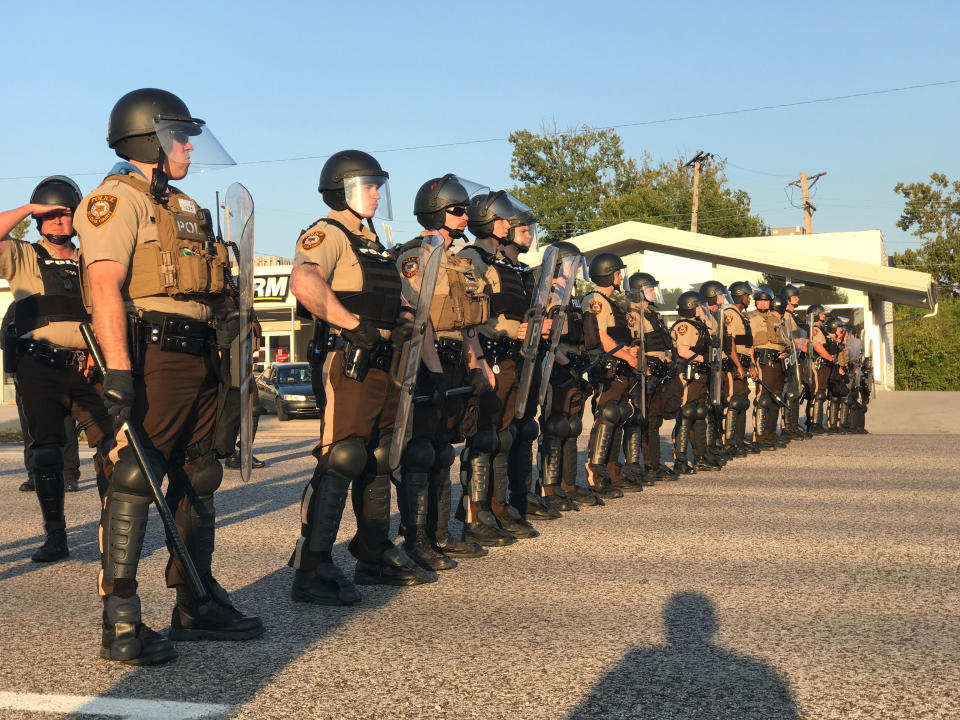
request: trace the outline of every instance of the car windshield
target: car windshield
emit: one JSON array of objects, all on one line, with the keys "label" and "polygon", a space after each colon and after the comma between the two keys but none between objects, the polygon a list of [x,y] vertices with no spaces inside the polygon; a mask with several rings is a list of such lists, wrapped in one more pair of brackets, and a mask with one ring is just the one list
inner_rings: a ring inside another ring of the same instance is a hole
[{"label": "car windshield", "polygon": [[310,383],[310,367],[307,365],[300,367],[295,367],[279,368],[277,374],[278,381],[281,385]]}]

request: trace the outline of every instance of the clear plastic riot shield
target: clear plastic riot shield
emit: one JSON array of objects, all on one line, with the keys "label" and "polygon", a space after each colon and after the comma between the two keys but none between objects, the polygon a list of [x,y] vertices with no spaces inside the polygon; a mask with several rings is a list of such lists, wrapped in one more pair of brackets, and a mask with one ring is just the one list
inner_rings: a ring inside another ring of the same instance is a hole
[{"label": "clear plastic riot shield", "polygon": [[423,345],[430,320],[430,310],[444,253],[444,239],[437,233],[431,233],[424,236],[420,249],[421,282],[416,304],[416,309],[411,337],[407,343],[403,353],[400,397],[389,454],[390,467],[395,468],[399,466],[407,435],[407,428],[410,418]]},{"label": "clear plastic riot shield", "polygon": [[578,270],[583,266],[584,260],[582,255],[573,255],[565,258],[561,261],[559,271],[553,282],[553,287],[548,302],[548,309],[558,308],[550,330],[548,350],[543,361],[543,366],[538,395],[538,405],[542,407],[545,401],[557,349],[566,324],[567,312],[574,288]]},{"label": "clear plastic riot shield", "polygon": [[239,295],[238,302],[240,322],[239,344],[240,356],[238,361],[239,375],[236,381],[240,391],[240,406],[241,412],[240,441],[241,478],[244,483],[248,481],[252,472],[253,414],[253,403],[255,396],[253,390],[253,296],[254,274],[254,204],[250,192],[240,183],[233,183],[228,188],[223,205],[226,228],[226,240],[235,252],[238,268],[237,287]]},{"label": "clear plastic riot shield", "polygon": [[540,268],[540,276],[527,315],[527,329],[520,351],[523,361],[516,401],[516,416],[523,418],[536,365],[537,353],[539,348],[542,329],[546,315],[547,305],[553,282],[554,268],[556,268],[559,251],[556,246],[549,246],[544,252]]}]

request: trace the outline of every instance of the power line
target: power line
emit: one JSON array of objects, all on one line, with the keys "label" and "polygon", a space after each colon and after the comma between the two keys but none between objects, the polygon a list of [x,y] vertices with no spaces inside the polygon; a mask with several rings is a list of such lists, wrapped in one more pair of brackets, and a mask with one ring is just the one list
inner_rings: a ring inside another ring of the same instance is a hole
[{"label": "power line", "polygon": [[[627,122],[601,126],[586,126],[590,130],[601,130],[648,126],[700,119],[729,116],[833,102],[942,86],[960,84],[960,79],[933,82],[876,90],[864,91],[833,96],[729,110],[678,116],[649,120]],[[434,149],[508,141],[507,136],[450,142],[376,149],[369,152],[383,154],[387,153]],[[327,159],[330,155],[325,154],[245,161],[237,163],[238,166],[272,164]],[[44,178],[44,174],[35,176],[22,176],[0,177],[0,181],[11,181]],[[580,131],[580,128],[568,131],[560,131],[546,134],[553,137],[573,134]],[[83,176],[98,175],[102,172],[69,172],[70,176]],[[750,171],[782,177],[786,177],[760,171]]]}]

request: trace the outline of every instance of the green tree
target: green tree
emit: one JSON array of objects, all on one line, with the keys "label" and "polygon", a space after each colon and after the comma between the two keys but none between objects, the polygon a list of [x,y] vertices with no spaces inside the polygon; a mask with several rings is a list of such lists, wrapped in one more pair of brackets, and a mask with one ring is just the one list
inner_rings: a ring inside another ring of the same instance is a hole
[{"label": "green tree", "polygon": [[31,222],[31,218],[25,218],[11,230],[10,235],[14,238],[19,240],[24,238],[29,230]]},{"label": "green tree", "polygon": [[931,173],[930,182],[898,183],[893,190],[905,198],[905,206],[896,225],[923,240],[922,246],[917,250],[908,250],[894,255],[894,261],[897,266],[929,272],[940,285],[952,289],[955,293],[960,286],[960,181],[949,182],[945,174]]},{"label": "green tree", "polygon": [[[509,139],[514,144],[510,175],[518,183],[511,191],[537,211],[547,243],[629,220],[677,228],[689,227],[692,204],[692,173],[681,160],[653,165],[648,153],[635,160],[625,156],[619,135],[614,131],[583,127],[565,132],[544,129],[538,134],[525,130],[512,133]],[[761,219],[750,214],[750,197],[745,191],[728,188],[724,170],[726,162],[722,160],[707,164],[701,173],[698,229],[704,233],[726,237],[763,236],[768,230]]]},{"label": "green tree", "polygon": [[[956,352],[960,344],[960,300],[948,297],[941,300],[937,317],[894,325],[895,342],[894,346],[896,389],[901,390],[921,390],[954,391],[960,390],[960,355]],[[897,305],[894,309],[895,318],[900,319],[925,314],[921,309]]]}]

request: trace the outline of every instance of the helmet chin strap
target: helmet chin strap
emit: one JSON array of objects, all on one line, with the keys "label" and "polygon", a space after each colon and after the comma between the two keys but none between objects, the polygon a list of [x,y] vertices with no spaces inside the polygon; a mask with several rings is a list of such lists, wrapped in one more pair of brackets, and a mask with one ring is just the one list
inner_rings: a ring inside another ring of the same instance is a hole
[{"label": "helmet chin strap", "polygon": [[167,158],[161,146],[158,156],[157,165],[152,171],[152,175],[150,185],[150,193],[158,203],[162,203],[165,199],[168,188],[169,179],[163,168],[164,160]]},{"label": "helmet chin strap", "polygon": [[465,234],[463,230],[455,229],[451,228],[444,224],[439,228],[447,232],[451,239],[460,239],[465,237]]},{"label": "helmet chin strap", "polygon": [[75,231],[68,235],[56,234],[50,234],[46,233],[42,234],[42,237],[52,244],[58,245],[62,245],[70,241],[76,235],[76,231]]}]

